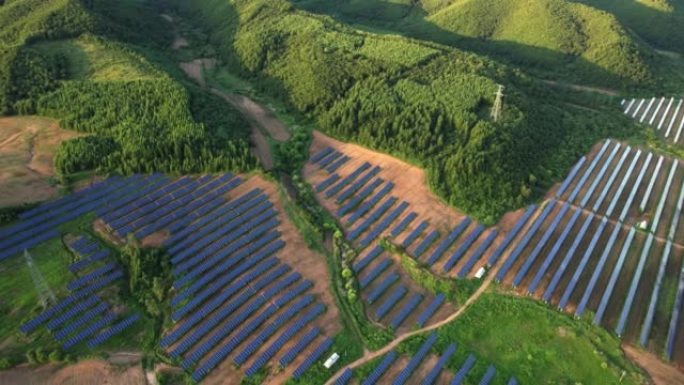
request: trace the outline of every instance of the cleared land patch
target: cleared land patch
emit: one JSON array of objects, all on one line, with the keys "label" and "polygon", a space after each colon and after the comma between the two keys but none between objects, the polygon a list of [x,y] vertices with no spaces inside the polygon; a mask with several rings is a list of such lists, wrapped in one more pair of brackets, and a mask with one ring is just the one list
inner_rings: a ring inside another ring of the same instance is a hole
[{"label": "cleared land patch", "polygon": [[58,192],[56,187],[50,183],[50,178],[55,175],[53,162],[56,150],[61,142],[76,137],[76,133],[60,129],[57,122],[49,119],[34,117],[15,117],[11,118],[0,118],[0,206],[16,205],[27,202],[34,202],[49,199],[55,196]]}]

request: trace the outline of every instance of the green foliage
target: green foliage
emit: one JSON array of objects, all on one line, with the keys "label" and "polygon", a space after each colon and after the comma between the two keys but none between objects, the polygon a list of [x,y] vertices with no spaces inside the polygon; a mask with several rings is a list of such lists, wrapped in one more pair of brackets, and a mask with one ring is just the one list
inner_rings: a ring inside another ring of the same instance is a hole
[{"label": "green foliage", "polygon": [[[530,202],[567,171],[581,154],[602,137],[625,137],[635,130],[619,112],[584,96],[572,95],[572,107],[565,103],[567,91],[551,90],[517,71],[486,58],[447,47],[396,36],[391,37],[361,32],[329,18],[302,11],[286,0],[251,0],[239,2],[208,0],[201,2],[173,1],[191,20],[208,31],[210,42],[233,72],[250,77],[256,89],[287,102],[291,108],[310,117],[324,131],[340,139],[357,143],[409,161],[426,169],[431,188],[449,203],[458,207],[484,223],[493,223],[505,212]],[[497,123],[488,119],[497,83],[507,85],[503,119]],[[293,142],[276,151],[277,164],[286,165],[301,161]],[[536,176],[534,184],[529,181],[530,173]]]},{"label": "green foliage", "polygon": [[[435,353],[444,351],[449,344],[455,342],[459,343],[459,350],[447,363],[447,368],[452,371],[458,370],[468,353],[473,353],[478,359],[478,363],[467,378],[479,381],[489,364],[496,364],[497,378],[504,379],[514,376],[521,383],[643,384],[647,381],[638,368],[627,359],[621,349],[619,340],[601,328],[593,325],[588,321],[579,321],[533,300],[490,293],[482,296],[459,318],[437,330],[438,338],[433,349]],[[417,350],[425,336],[419,336],[403,343],[397,350],[410,354]]]},{"label": "green foliage", "polygon": [[138,246],[134,240],[130,240],[124,247],[120,255],[120,260],[126,268],[128,275],[128,288],[131,295],[145,310],[148,314],[154,318],[161,317],[163,310],[163,303],[172,284],[171,266],[167,256],[159,249],[144,249]]},{"label": "green foliage", "polygon": [[409,255],[401,247],[396,245],[385,239],[381,240],[381,246],[391,254],[399,256],[402,269],[406,272],[413,281],[433,294],[444,294],[448,301],[453,303],[458,306],[463,305],[475,292],[480,286],[482,281],[479,279],[452,279],[439,277],[431,272],[429,267],[414,259]]},{"label": "green foliage", "polygon": [[[66,174],[89,169],[123,173],[163,171],[174,173],[188,173],[230,170],[241,171],[254,169],[258,163],[249,150],[247,124],[238,113],[223,102],[196,90],[188,91],[177,81],[141,54],[165,46],[169,31],[155,9],[141,2],[124,1],[116,4],[99,0],[81,2],[76,0],[16,0],[0,9],[0,34],[0,113],[38,114],[59,119],[63,127],[97,135],[87,139],[81,138],[66,143],[59,153],[59,170]],[[127,43],[148,45],[146,51],[136,46],[119,43],[118,38]]]},{"label": "green foliage", "polygon": [[118,150],[119,147],[116,141],[111,138],[97,135],[82,137],[70,140],[59,147],[54,159],[55,170],[62,175],[66,175],[73,174],[80,171],[91,170],[97,167],[101,163],[101,159],[108,156]]},{"label": "green foliage", "polygon": [[12,206],[4,207],[0,208],[0,226],[10,223],[18,219],[19,214],[24,211],[26,211],[36,206],[38,203],[27,203],[17,206]]}]

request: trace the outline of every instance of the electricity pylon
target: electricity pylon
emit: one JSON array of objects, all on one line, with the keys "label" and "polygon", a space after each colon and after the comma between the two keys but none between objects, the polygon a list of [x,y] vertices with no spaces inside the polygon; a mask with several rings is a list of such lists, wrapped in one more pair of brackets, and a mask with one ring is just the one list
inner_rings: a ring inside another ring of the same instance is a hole
[{"label": "electricity pylon", "polygon": [[503,85],[498,85],[498,90],[496,94],[496,98],[493,106],[491,112],[491,117],[494,122],[498,122],[500,119],[502,114],[504,93],[503,92],[505,88]]},{"label": "electricity pylon", "polygon": [[50,289],[45,279],[33,261],[31,256],[26,249],[24,252],[24,254],[26,261],[28,267],[41,304],[45,309],[50,303],[54,304],[57,302],[54,293]]}]

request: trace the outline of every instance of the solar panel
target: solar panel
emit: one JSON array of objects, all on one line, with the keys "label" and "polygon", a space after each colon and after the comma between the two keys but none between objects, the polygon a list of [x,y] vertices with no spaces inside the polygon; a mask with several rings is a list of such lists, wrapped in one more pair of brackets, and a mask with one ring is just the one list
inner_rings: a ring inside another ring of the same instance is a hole
[{"label": "solar panel", "polygon": [[442,305],[444,303],[445,297],[443,293],[439,293],[432,301],[423,311],[419,316],[417,322],[418,327],[422,328],[434,314]]},{"label": "solar panel", "polygon": [[456,374],[451,383],[451,385],[461,385],[472,368],[475,365],[476,359],[473,354],[469,354],[465,361]]},{"label": "solar panel", "polygon": [[429,352],[431,348],[437,340],[437,335],[433,332],[427,339],[419,348],[418,350],[408,363],[397,376],[393,379],[392,385],[401,385],[405,384],[413,373],[422,362]]},{"label": "solar panel", "polygon": [[372,385],[376,384],[379,380],[387,371],[394,362],[395,362],[398,355],[395,351],[391,351],[385,355],[381,362],[377,365],[369,375],[362,383],[362,385]]},{"label": "solar panel", "polygon": [[413,295],[404,305],[401,309],[393,318],[390,323],[390,328],[397,329],[412,312],[419,306],[423,299],[423,295],[418,293]]},{"label": "solar panel", "polygon": [[396,288],[382,304],[376,309],[375,314],[376,319],[381,319],[390,312],[393,308],[403,297],[406,294],[407,290],[405,286],[401,285]]},{"label": "solar panel", "polygon": [[408,206],[407,202],[403,201],[391,212],[374,228],[359,242],[360,246],[363,248],[367,247],[370,243],[379,237],[381,233],[387,229],[396,218],[403,213]]},{"label": "solar panel", "polygon": [[448,360],[453,356],[457,349],[457,345],[455,343],[451,343],[443,353],[428,374],[426,375],[420,385],[433,385],[437,380]]},{"label": "solar panel", "polygon": [[479,224],[476,228],[472,230],[469,234],[459,246],[458,248],[445,264],[442,269],[446,272],[450,271],[467,252],[472,245],[485,230],[485,226]]},{"label": "solar panel", "polygon": [[602,296],[599,306],[596,311],[594,319],[594,324],[600,324],[604,313],[607,307],[608,303],[621,272],[623,266],[637,230],[632,227],[624,244],[620,254],[611,274],[611,276]]},{"label": "solar panel", "polygon": [[481,258],[485,252],[490,246],[498,235],[498,230],[493,229],[489,234],[485,240],[484,240],[458,272],[457,277],[461,279],[465,278],[467,274],[471,271],[473,267]]},{"label": "solar panel", "polygon": [[427,260],[426,263],[430,266],[437,262],[442,255],[456,240],[464,230],[468,227],[472,220],[468,217],[465,217],[440,243],[432,254]]},{"label": "solar panel", "polygon": [[297,380],[312,366],[317,362],[325,352],[332,347],[333,343],[332,339],[328,337],[316,347],[312,353],[306,358],[302,364],[296,368],[293,374],[293,378]]}]

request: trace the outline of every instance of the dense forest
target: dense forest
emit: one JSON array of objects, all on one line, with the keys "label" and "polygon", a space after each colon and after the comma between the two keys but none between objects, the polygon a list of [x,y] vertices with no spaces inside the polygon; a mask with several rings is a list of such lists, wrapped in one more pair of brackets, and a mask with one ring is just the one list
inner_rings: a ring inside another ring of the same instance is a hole
[{"label": "dense forest", "polygon": [[226,170],[248,170],[256,167],[256,161],[249,151],[248,125],[241,115],[216,97],[206,95],[182,83],[155,58],[152,52],[166,48],[171,38],[163,20],[147,5],[135,2],[125,5],[96,0],[9,0],[0,10],[0,113],[5,114],[36,114],[59,119],[61,127],[91,134],[65,143],[58,150],[56,169],[63,174],[94,169],[104,172],[124,173],[162,171],[177,173]]},{"label": "dense forest", "polygon": [[[329,17],[308,13],[286,0],[250,0],[244,1],[208,0],[201,2],[173,1],[179,11],[209,31],[208,41],[220,54],[220,59],[234,71],[251,80],[261,91],[288,102],[292,108],[310,117],[324,131],[343,140],[353,141],[408,160],[427,169],[432,188],[447,201],[490,224],[504,212],[533,199],[554,181],[559,179],[579,156],[601,137],[625,137],[633,132],[617,112],[600,106],[608,104],[567,92],[551,90],[517,70],[479,55],[435,44],[397,36],[377,35],[352,28]],[[507,85],[503,120],[494,123],[488,116],[498,84]]]}]

